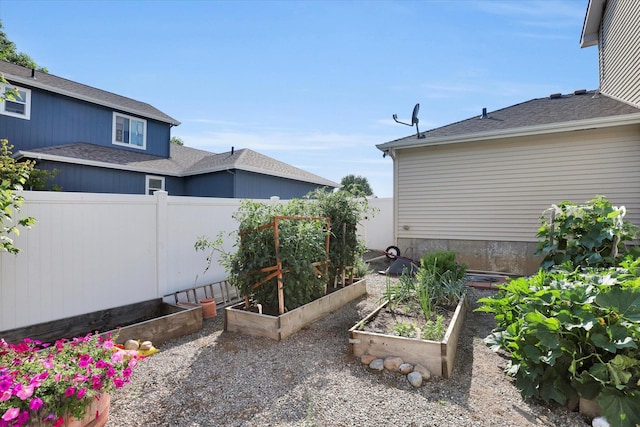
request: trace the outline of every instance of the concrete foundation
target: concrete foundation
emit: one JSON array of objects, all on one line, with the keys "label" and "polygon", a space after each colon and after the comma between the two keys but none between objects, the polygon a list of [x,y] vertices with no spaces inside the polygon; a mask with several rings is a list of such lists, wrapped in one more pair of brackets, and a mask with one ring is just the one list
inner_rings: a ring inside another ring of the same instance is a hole
[{"label": "concrete foundation", "polygon": [[537,243],[533,242],[450,240],[441,239],[399,238],[398,246],[403,256],[418,260],[428,252],[439,250],[448,250],[456,252],[456,260],[467,265],[468,269],[473,270],[487,271],[508,273],[512,275],[521,275],[526,276],[534,274],[540,266],[541,258],[534,255]]}]

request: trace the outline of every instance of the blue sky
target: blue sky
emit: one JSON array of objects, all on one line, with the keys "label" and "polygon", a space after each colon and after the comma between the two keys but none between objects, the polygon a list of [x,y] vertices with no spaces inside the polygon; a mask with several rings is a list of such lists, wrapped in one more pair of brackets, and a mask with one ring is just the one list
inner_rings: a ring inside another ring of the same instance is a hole
[{"label": "blue sky", "polygon": [[50,73],[151,104],[183,123],[171,131],[189,146],[218,153],[246,147],[337,182],[347,174],[366,176],[376,196],[392,197],[392,163],[374,145],[413,134],[416,130],[393,122],[392,115],[397,112],[399,120],[409,121],[414,104],[420,103],[420,131],[479,115],[484,107],[491,111],[557,92],[568,93],[576,89],[595,89],[598,85],[597,47],[580,49],[579,42],[588,0],[384,1],[114,1],[0,0],[0,18],[8,38]]}]

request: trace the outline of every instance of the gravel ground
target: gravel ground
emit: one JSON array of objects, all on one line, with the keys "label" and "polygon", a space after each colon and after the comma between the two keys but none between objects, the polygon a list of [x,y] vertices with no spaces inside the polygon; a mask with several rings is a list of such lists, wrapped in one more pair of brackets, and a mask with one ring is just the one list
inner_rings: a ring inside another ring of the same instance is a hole
[{"label": "gravel ground", "polygon": [[502,373],[507,360],[488,349],[481,340],[496,326],[491,316],[471,311],[477,306],[476,299],[492,292],[474,289],[471,293],[471,304],[458,347],[452,379],[432,379],[416,390],[399,374],[371,372],[348,352],[348,329],[376,307],[387,278],[376,273],[366,276],[368,294],[280,342],[246,335],[223,332],[223,315],[204,321],[200,332],[170,342],[160,347],[160,352],[143,361],[134,372],[131,384],[113,393],[108,426],[367,426],[384,425],[407,426],[545,426],[584,427],[589,425],[582,416],[565,409],[523,400],[510,379]]}]

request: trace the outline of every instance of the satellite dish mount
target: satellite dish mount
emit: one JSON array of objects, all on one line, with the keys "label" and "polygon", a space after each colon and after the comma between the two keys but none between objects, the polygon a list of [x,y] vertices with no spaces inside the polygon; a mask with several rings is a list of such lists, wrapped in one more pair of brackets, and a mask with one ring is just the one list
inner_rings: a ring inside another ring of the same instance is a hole
[{"label": "satellite dish mount", "polygon": [[393,118],[395,122],[405,125],[409,126],[413,126],[415,123],[417,134],[417,138],[420,139],[425,138],[425,135],[421,135],[419,131],[418,122],[419,124],[418,114],[420,105],[416,104],[413,110],[411,122],[410,124],[402,122],[397,119],[397,114],[393,114]]}]

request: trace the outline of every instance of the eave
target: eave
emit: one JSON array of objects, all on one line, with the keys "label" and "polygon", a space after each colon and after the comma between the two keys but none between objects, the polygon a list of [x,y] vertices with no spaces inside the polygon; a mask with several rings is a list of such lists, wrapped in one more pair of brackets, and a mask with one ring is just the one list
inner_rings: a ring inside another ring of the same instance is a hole
[{"label": "eave", "polygon": [[640,113],[633,114],[610,116],[593,119],[578,120],[574,121],[523,127],[519,128],[442,137],[418,139],[408,138],[401,139],[377,145],[376,146],[379,150],[383,151],[430,146],[454,144],[479,141],[531,136],[611,127],[640,124]]},{"label": "eave", "polygon": [[599,40],[599,34],[600,24],[603,17],[606,0],[589,0],[589,2],[583,26],[580,43],[580,47],[584,48],[590,46],[597,45]]},{"label": "eave", "polygon": [[44,90],[50,92],[55,93],[94,104],[104,106],[119,111],[136,115],[143,118],[147,118],[155,120],[175,126],[182,124],[180,122],[168,116],[164,117],[152,114],[135,109],[101,100],[45,84],[40,83],[37,79],[26,78],[7,73],[6,72],[5,77],[7,80],[19,85],[20,84]]}]

